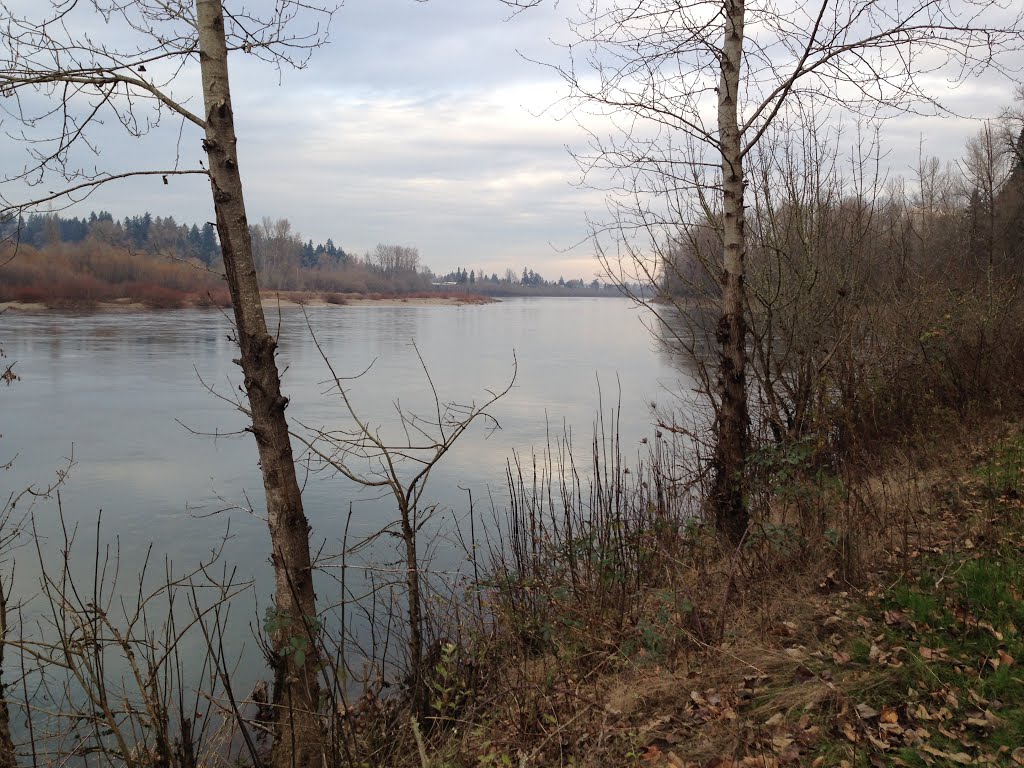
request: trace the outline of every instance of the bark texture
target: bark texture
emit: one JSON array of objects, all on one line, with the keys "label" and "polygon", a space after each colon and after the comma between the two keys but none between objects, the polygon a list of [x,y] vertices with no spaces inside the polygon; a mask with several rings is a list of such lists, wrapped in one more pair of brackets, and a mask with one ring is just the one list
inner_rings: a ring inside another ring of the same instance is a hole
[{"label": "bark texture", "polygon": [[741,138],[738,115],[738,98],[742,61],[745,8],[744,0],[724,0],[725,20],[718,108],[718,123],[722,161],[723,207],[723,237],[722,312],[717,329],[717,340],[722,346],[718,377],[719,401],[716,428],[715,476],[712,500],[717,529],[735,544],[742,539],[749,522],[745,483],[745,466],[749,445],[749,422],[746,377],[746,344],[744,268],[745,246],[744,176]]},{"label": "bark texture", "polygon": [[401,516],[401,529],[406,551],[408,616],[410,636],[409,638],[410,690],[414,711],[420,720],[427,715],[427,694],[424,675],[422,617],[416,529],[412,519],[412,512],[407,501],[402,503]]},{"label": "bark texture", "polygon": [[7,608],[2,585],[0,583],[0,768],[16,768],[17,764],[10,726],[10,720],[6,694],[6,687],[3,683],[2,678],[4,660],[5,642],[7,627]]},{"label": "bark texture", "polygon": [[259,292],[237,158],[228,73],[223,10],[221,0],[196,0],[206,125],[204,148],[207,153],[217,225],[229,289],[232,297],[240,359],[251,416],[251,428],[257,444],[266,500],[275,582],[275,612],[269,625],[273,648],[275,736],[271,759],[274,768],[317,766],[323,765],[323,739],[318,714],[320,691],[317,671],[316,612],[308,537],[309,528],[302,504],[285,413],[288,400],[281,394],[280,377],[275,358],[276,340],[268,331]]}]

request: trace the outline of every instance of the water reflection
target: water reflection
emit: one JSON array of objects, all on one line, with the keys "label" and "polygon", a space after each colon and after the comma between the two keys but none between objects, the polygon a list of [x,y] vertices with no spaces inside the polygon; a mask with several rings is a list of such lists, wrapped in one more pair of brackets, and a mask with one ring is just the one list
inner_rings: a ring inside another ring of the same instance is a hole
[{"label": "water reflection", "polygon": [[[229,437],[246,426],[241,414],[206,389],[208,385],[227,400],[237,396],[241,379],[227,317],[214,309],[135,314],[5,314],[0,329],[9,359],[17,360],[22,381],[0,392],[0,450],[19,459],[0,479],[4,492],[47,480],[73,448],[77,464],[62,494],[66,522],[92,530],[98,511],[103,510],[103,536],[120,541],[122,573],[138,572],[150,541],[158,555],[189,569],[219,544],[229,529],[224,558],[239,567],[239,579],[255,578],[257,599],[265,606],[270,589],[265,526],[258,516],[263,497],[254,446],[248,435]],[[606,408],[619,403],[625,456],[641,450],[641,439],[651,434],[655,410],[678,407],[678,392],[692,392],[696,385],[676,356],[655,345],[643,321],[651,319],[624,299],[521,299],[480,307],[335,307],[311,309],[307,315],[321,348],[343,377],[370,370],[350,385],[359,413],[386,431],[395,428],[394,403],[413,411],[433,408],[412,343],[416,344],[444,401],[480,402],[487,390],[503,387],[519,360],[514,389],[492,409],[501,429],[489,435],[481,425],[465,435],[431,477],[430,500],[444,510],[445,521],[464,516],[470,487],[476,499],[505,500],[505,460],[545,442],[548,431],[570,431],[586,449],[602,389]],[[285,309],[268,317],[272,327],[280,326],[280,355],[293,423],[329,429],[345,419],[343,405],[325,393],[329,375],[300,310]],[[390,500],[340,480],[309,477],[303,491],[315,549],[339,550],[352,507],[349,537],[371,534],[394,516]],[[55,502],[37,505],[45,549],[56,554],[62,545]],[[38,591],[38,575],[27,557],[18,560],[15,593],[26,597]],[[246,633],[253,613],[235,610],[240,632]],[[320,596],[329,601],[336,587],[324,583]],[[444,563],[445,552],[436,552],[435,565]]]}]

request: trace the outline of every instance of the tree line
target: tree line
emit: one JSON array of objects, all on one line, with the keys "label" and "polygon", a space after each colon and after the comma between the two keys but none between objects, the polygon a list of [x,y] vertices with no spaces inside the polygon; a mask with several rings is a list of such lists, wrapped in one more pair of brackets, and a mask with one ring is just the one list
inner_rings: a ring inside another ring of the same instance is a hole
[{"label": "tree line", "polygon": [[[221,249],[213,222],[179,224],[173,216],[153,216],[150,212],[115,220],[110,212],[102,210],[80,217],[64,217],[57,213],[31,213],[10,218],[0,223],[0,239],[41,248],[60,243],[80,243],[91,237],[102,242],[150,254],[170,254],[180,258],[193,258],[209,266],[221,262]],[[312,268],[324,261],[335,264],[347,261],[349,256],[329,238],[325,242],[314,244],[312,240],[297,243],[295,255],[303,267]],[[252,227],[253,236],[263,241],[285,238],[293,240],[290,224],[285,220],[265,220]]]},{"label": "tree line", "polygon": [[[460,268],[439,276],[421,261],[418,247],[382,243],[360,255],[346,251],[331,238],[319,243],[303,238],[286,218],[265,217],[249,227],[254,263],[264,288],[279,290],[345,292],[357,293],[400,292],[453,289],[492,295],[619,295],[595,278],[589,284],[580,278],[548,280],[527,266],[520,274],[509,267],[502,275]],[[82,258],[87,274],[107,279],[113,271],[123,276],[114,283],[154,283],[156,287],[182,289],[182,281],[175,276],[167,286],[145,260],[161,257],[179,261],[192,261],[215,270],[223,269],[221,246],[213,223],[178,223],[173,216],[154,216],[148,212],[118,219],[103,209],[81,217],[65,217],[57,213],[35,213],[10,217],[0,224],[0,242],[51,253],[60,246],[69,262],[69,274],[79,270],[74,266],[76,254]],[[31,284],[34,280],[26,274],[17,277],[9,274],[9,291],[20,284]],[[97,262],[114,258],[118,251],[119,269],[97,270]],[[128,270],[125,262],[137,255],[145,261]],[[42,290],[29,292],[31,300],[47,298]],[[9,292],[5,300],[20,296]],[[156,295],[152,290],[144,292],[151,298]],[[206,290],[205,284],[194,289]]]},{"label": "tree line", "polygon": [[[853,228],[864,239],[846,255],[855,260],[872,262],[862,267],[876,282],[890,271],[881,255],[895,239],[907,262],[922,274],[936,274],[936,264],[952,267],[951,280],[960,280],[965,274],[980,271],[1004,284],[1014,283],[1024,264],[1024,129],[1017,134],[1013,120],[986,123],[968,143],[961,158],[945,165],[935,157],[921,159],[913,179],[895,178],[882,187],[857,191],[850,176],[795,194],[796,169],[768,156],[755,157],[761,177],[753,184],[754,204],[748,214],[749,242],[747,255],[750,272],[756,278],[765,276],[781,262],[792,278],[798,260],[815,263],[820,271],[834,259],[839,244]],[[722,247],[719,221],[713,216],[677,229],[660,250],[659,288],[666,297],[699,299],[714,291],[713,257]],[[804,147],[813,154],[803,171],[820,171],[829,151],[822,147]],[[756,282],[752,308],[765,304]],[[846,297],[853,285],[836,285],[834,291]],[[791,155],[792,143],[782,151]]]}]

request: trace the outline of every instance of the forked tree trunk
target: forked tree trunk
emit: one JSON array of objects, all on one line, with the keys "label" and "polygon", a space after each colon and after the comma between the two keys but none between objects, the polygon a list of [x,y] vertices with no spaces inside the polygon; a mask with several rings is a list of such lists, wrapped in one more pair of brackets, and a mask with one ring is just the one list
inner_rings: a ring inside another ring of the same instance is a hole
[{"label": "forked tree trunk", "polygon": [[426,717],[428,705],[424,664],[423,641],[423,623],[417,548],[417,536],[416,529],[408,501],[402,501],[401,506],[401,532],[405,547],[407,578],[407,602],[409,629],[410,698],[415,716],[421,720]]},{"label": "forked tree trunk", "polygon": [[[323,765],[323,738],[318,720],[319,689],[315,623],[316,609],[308,541],[308,527],[296,475],[285,412],[288,401],[281,393],[280,377],[275,358],[276,342],[268,331],[260,298],[238,164],[229,84],[224,20],[221,0],[196,0],[202,82],[207,126],[204,148],[207,152],[214,204],[226,275],[232,299],[245,388],[251,413],[251,429],[257,444],[265,492],[275,581],[275,611],[270,636],[275,653],[273,699],[276,730],[271,762],[277,768]],[[293,637],[305,654],[295,655]]]},{"label": "forked tree trunk", "polygon": [[723,241],[722,312],[717,329],[717,340],[722,346],[718,384],[719,406],[716,426],[715,475],[712,501],[717,529],[733,543],[738,543],[745,533],[749,520],[745,483],[745,467],[749,444],[749,425],[746,377],[746,344],[744,268],[745,246],[744,175],[738,108],[746,0],[724,0],[725,19],[718,107],[718,123],[722,160],[723,208]]}]

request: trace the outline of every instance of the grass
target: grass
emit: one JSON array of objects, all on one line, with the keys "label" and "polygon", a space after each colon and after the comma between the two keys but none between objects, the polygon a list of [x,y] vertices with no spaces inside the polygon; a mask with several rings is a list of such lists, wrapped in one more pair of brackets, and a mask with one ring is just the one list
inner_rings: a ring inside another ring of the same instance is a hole
[{"label": "grass", "polygon": [[[892,507],[880,520],[864,519],[845,535],[859,536],[865,557],[853,582],[835,578],[828,540],[792,543],[794,531],[780,524],[763,526],[763,539],[730,559],[692,534],[679,538],[669,558],[701,567],[648,575],[629,595],[625,624],[618,625],[558,587],[556,570],[533,586],[532,596],[544,595],[545,634],[529,654],[506,652],[501,656],[500,697],[488,698],[456,736],[435,736],[436,763],[463,767],[484,765],[667,766],[671,768],[821,766],[860,768],[891,766],[1024,765],[1024,517],[1021,513],[1024,439],[1013,435],[974,452],[952,452],[934,472],[918,476],[902,497],[892,485],[885,490]],[[593,547],[576,548],[576,566],[590,568]],[[601,582],[594,568],[595,590],[611,595],[620,586]],[[613,628],[616,643],[599,645]]]},{"label": "grass", "polygon": [[1021,438],[1005,439],[965,475],[960,491],[967,515],[932,533],[896,583],[846,607],[850,613],[863,616],[858,631],[842,639],[840,647],[849,659],[835,677],[835,684],[856,713],[858,705],[869,707],[843,723],[842,712],[831,712],[833,736],[820,742],[811,756],[829,764],[932,766],[976,764],[997,765],[1024,765],[1024,636],[1024,550],[1019,501],[1024,461]]},{"label": "grass", "polygon": [[[80,243],[64,243],[43,249],[0,243],[0,302],[39,304],[61,309],[92,309],[104,304],[127,300],[154,309],[171,309],[186,306],[230,306],[230,299],[218,267],[211,270],[198,263],[181,258],[134,252],[122,246],[90,239]],[[344,305],[348,297],[361,296],[377,299],[407,300],[425,298],[442,298],[466,304],[487,303],[492,300],[479,294],[460,291],[433,291],[423,275],[390,277],[376,273],[364,265],[352,265],[342,268],[314,268],[289,270],[287,276],[260,274],[265,295],[281,295],[299,303],[323,300],[327,304]]]}]

